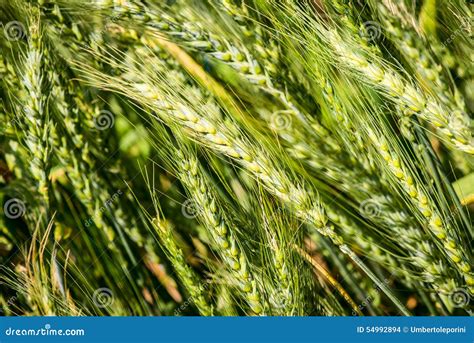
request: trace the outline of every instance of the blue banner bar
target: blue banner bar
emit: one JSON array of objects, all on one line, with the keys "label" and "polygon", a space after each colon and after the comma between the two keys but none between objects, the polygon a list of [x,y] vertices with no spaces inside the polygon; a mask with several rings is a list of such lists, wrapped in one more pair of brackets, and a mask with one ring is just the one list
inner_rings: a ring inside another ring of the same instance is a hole
[{"label": "blue banner bar", "polygon": [[0,322],[0,343],[17,342],[150,342],[170,343],[175,342],[204,342],[208,343],[239,342],[247,343],[280,342],[302,343],[311,342],[326,343],[347,342],[401,342],[405,343],[414,342],[441,342],[474,343],[474,317],[262,317],[214,317],[210,318],[196,317],[1,317]]}]

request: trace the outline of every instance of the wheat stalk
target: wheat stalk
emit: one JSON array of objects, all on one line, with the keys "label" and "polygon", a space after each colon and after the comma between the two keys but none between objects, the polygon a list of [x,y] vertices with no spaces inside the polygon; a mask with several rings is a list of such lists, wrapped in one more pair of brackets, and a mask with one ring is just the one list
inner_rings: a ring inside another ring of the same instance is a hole
[{"label": "wheat stalk", "polygon": [[[356,37],[343,37],[335,28],[325,27],[319,22],[294,6],[280,6],[302,16],[305,25],[320,33],[320,39],[328,44],[337,58],[331,59],[338,62],[334,65],[344,67],[347,72],[354,74],[359,79],[375,87],[396,104],[407,110],[407,115],[415,115],[435,127],[438,132],[458,149],[474,155],[474,145],[469,123],[466,115],[455,111],[430,94],[425,94],[412,82],[398,73],[389,65],[385,63],[375,54],[363,49],[357,43],[360,39]],[[291,33],[300,39],[323,49],[314,36],[305,36],[306,32],[293,29]]]},{"label": "wheat stalk", "polygon": [[[432,202],[430,198],[416,180],[411,174],[408,167],[404,165],[403,160],[391,151],[390,147],[384,139],[374,131],[370,130],[369,137],[380,152],[382,157],[385,162],[388,169],[399,183],[404,191],[408,196],[410,200],[418,209],[425,219],[429,229],[437,239],[443,242],[443,246],[446,248],[445,252],[460,274],[463,275],[465,281],[469,287],[473,285],[474,279],[467,258],[461,247],[453,229],[448,223],[443,223],[441,216],[438,212],[437,207]],[[431,273],[435,274],[439,273],[438,268],[434,267]],[[424,251],[431,252],[431,248],[425,247]]]},{"label": "wheat stalk", "polygon": [[[386,0],[375,6],[383,22],[385,31],[403,54],[406,60],[410,61],[415,60],[414,66],[418,73],[422,83],[427,84],[432,89],[431,93],[436,94],[444,104],[455,111],[457,116],[461,116],[466,110],[465,104],[456,87],[451,91],[449,88],[449,83],[441,73],[442,67],[435,62],[429,49],[415,32],[404,26],[402,21],[395,13],[400,13],[401,4],[397,5],[392,0]],[[417,22],[413,17],[409,22]]]},{"label": "wheat stalk", "polygon": [[404,106],[420,118],[436,127],[438,131],[459,149],[470,154],[474,154],[474,146],[473,141],[467,121],[463,114],[452,110],[430,95],[424,95],[419,88],[408,82],[389,67],[381,65],[374,60],[370,60],[361,54],[356,53],[347,43],[343,41],[339,34],[333,31],[327,31],[327,37],[333,46],[341,61],[353,70],[357,71],[357,75],[385,92],[388,97],[392,99],[401,106]]},{"label": "wheat stalk", "polygon": [[213,316],[213,308],[206,299],[204,291],[205,287],[203,284],[198,282],[198,278],[194,271],[187,265],[184,254],[177,244],[173,236],[173,226],[167,221],[156,217],[152,222],[153,227],[155,228],[162,243],[173,266],[190,295],[193,302],[196,306],[201,314],[205,316]]},{"label": "wheat stalk", "polygon": [[[318,145],[315,140],[309,139],[305,139],[296,127],[291,126],[282,130],[278,129],[279,136],[287,142],[286,149],[290,155],[299,160],[303,160],[308,166],[323,173],[329,180],[341,186],[350,193],[354,193],[363,192],[359,197],[360,201],[367,199],[370,195],[366,194],[370,191],[377,192],[382,192],[383,187],[377,182],[373,175],[369,175],[359,163],[351,158],[337,147],[333,147],[327,148],[332,142],[322,142]],[[349,218],[340,212],[336,215],[332,207],[329,211],[333,215],[329,218],[344,229],[345,236],[351,241],[353,237],[357,237],[356,241],[374,252],[372,256],[377,259],[383,259],[393,266],[395,262],[390,257],[386,256],[373,244],[368,243],[365,236]],[[395,218],[399,218],[400,214],[396,212],[392,214],[389,209],[396,208],[391,198],[385,195],[376,196],[382,204],[386,204],[385,208],[387,209],[384,213]],[[177,69],[173,62],[166,59],[169,68]],[[152,43],[151,39],[141,40],[148,44]],[[192,65],[188,70],[194,71],[197,67]],[[263,114],[261,115],[270,122],[272,120]],[[334,150],[339,151],[334,157],[329,154],[334,154]],[[180,78],[184,79],[185,75],[180,75]],[[319,151],[314,155],[313,151]]]},{"label": "wheat stalk", "polygon": [[18,72],[18,76],[22,81],[22,89],[24,93],[21,98],[21,119],[15,122],[21,124],[25,132],[24,144],[26,145],[31,155],[30,171],[37,184],[37,189],[47,205],[49,202],[49,183],[48,178],[50,164],[49,160],[51,152],[51,143],[50,139],[54,134],[54,129],[48,117],[46,109],[45,78],[43,58],[44,47],[41,37],[42,33],[37,13],[32,9],[30,20],[28,43],[28,49],[24,58],[23,64],[24,69]]},{"label": "wheat stalk", "polygon": [[[104,89],[113,89],[127,96],[150,109],[155,111],[159,118],[170,125],[182,127],[186,133],[199,142],[213,150],[238,162],[242,168],[252,174],[272,194],[277,197],[302,220],[312,224],[322,235],[326,236],[366,272],[397,305],[403,313],[408,313],[387,287],[380,282],[377,278],[345,244],[341,236],[336,233],[333,226],[329,224],[323,207],[317,200],[316,192],[311,189],[304,188],[291,180],[288,175],[276,167],[264,150],[243,137],[238,135],[241,130],[229,121],[222,123],[217,112],[217,107],[211,103],[204,104],[197,98],[190,102],[191,96],[186,99],[176,99],[176,90],[183,86],[174,83],[172,88],[167,88],[165,84],[173,80],[163,76],[156,84],[146,75],[140,75],[147,81],[140,83],[126,81],[101,74],[82,65],[85,69],[89,81]],[[192,108],[199,104],[199,113]],[[188,94],[197,94],[188,90]]]},{"label": "wheat stalk", "polygon": [[[469,36],[469,6],[457,0],[411,6],[407,1],[307,1],[185,0],[160,2],[112,0],[78,1],[55,0],[26,2],[15,0],[0,2],[0,262],[5,265],[0,300],[5,314],[218,315],[286,315],[409,314],[405,306],[417,314],[443,315],[472,313],[469,298],[474,292],[470,182],[474,147],[470,114],[472,106]],[[112,123],[103,131],[99,121],[105,113]],[[152,169],[154,174],[143,182],[136,177]],[[22,256],[15,253],[23,247],[30,252]],[[125,181],[128,191],[117,195]],[[196,212],[186,212],[190,202]],[[381,305],[386,295],[391,302]]]}]

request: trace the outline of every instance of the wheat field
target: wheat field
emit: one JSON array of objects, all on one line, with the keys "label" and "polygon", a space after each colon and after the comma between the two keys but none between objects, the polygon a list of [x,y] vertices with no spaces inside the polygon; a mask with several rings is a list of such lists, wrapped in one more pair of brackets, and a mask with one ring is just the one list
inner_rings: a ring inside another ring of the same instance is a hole
[{"label": "wheat field", "polygon": [[138,0],[0,0],[0,314],[5,315],[280,316],[473,315],[474,279],[473,263],[474,159],[473,117],[474,93],[472,17],[473,5],[465,0]]}]

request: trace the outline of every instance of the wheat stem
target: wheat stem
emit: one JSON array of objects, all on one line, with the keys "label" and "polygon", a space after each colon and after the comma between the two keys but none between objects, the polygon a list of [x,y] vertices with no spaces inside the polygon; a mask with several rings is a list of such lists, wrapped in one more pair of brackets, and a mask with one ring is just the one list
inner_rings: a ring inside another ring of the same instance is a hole
[{"label": "wheat stem", "polygon": [[213,308],[206,299],[204,291],[206,286],[199,282],[198,281],[198,277],[194,271],[187,265],[183,251],[179,248],[173,235],[173,226],[167,221],[166,221],[157,217],[152,220],[153,226],[157,232],[161,242],[165,249],[167,256],[190,295],[192,301],[196,306],[201,314],[205,316],[213,316]]}]

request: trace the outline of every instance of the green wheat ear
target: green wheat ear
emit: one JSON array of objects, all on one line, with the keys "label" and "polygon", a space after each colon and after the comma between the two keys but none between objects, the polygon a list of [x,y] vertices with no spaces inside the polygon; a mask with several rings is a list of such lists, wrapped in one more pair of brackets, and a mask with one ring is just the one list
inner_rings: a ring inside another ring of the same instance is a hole
[{"label": "green wheat ear", "polygon": [[0,303],[5,315],[287,315],[472,315],[470,299],[474,296],[472,208],[474,192],[469,185],[474,167],[472,70],[471,9],[463,0],[438,1],[426,0],[416,6],[405,0],[358,1],[348,0],[293,1],[231,0],[126,1],[0,0],[0,251],[1,276]]}]

